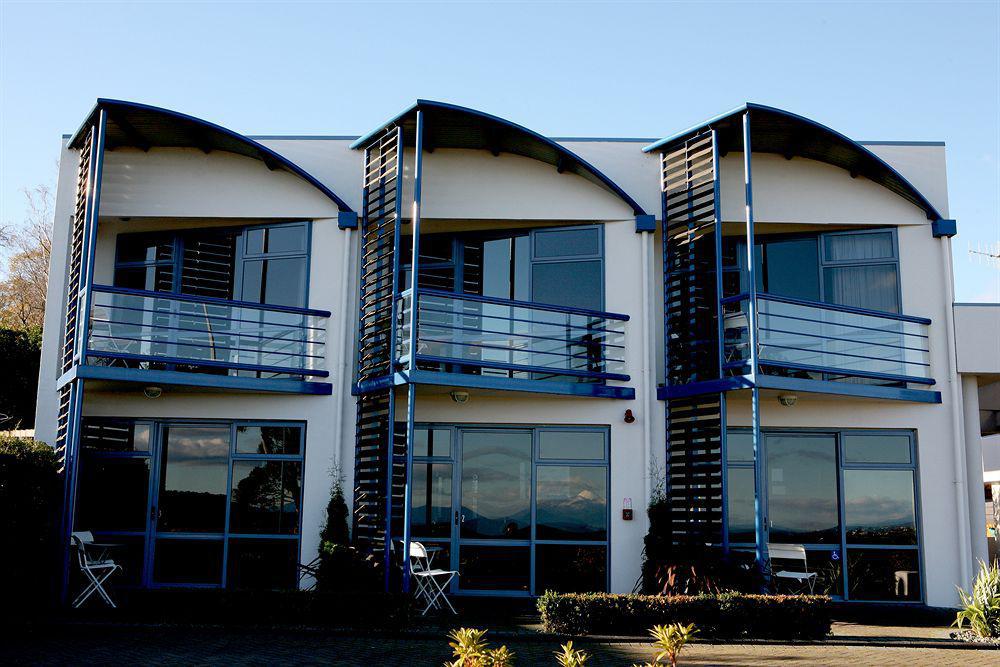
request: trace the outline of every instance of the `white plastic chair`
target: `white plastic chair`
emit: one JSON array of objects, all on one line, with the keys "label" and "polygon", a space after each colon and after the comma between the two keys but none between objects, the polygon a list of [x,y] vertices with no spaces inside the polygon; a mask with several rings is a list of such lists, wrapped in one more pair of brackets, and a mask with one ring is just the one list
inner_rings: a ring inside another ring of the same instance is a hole
[{"label": "white plastic chair", "polygon": [[[79,568],[88,581],[87,585],[75,599],[72,604],[73,608],[79,608],[95,591],[112,609],[117,607],[103,586],[105,582],[115,572],[123,568],[107,557],[108,549],[106,545],[99,545],[95,543],[93,535],[90,531],[72,532],[71,538],[76,549]],[[101,553],[95,557],[92,550],[98,546],[103,547]]]},{"label": "white plastic chair", "polygon": [[431,608],[442,609],[442,601],[450,609],[453,614],[457,614],[447,597],[445,590],[458,572],[431,568],[428,552],[424,545],[418,542],[410,542],[409,563],[411,577],[416,585],[415,594],[426,602],[426,606],[420,614],[425,615]]},{"label": "white plastic chair", "polygon": [[[805,548],[801,545],[793,544],[782,544],[768,543],[767,547],[772,576],[780,580],[796,582],[800,586],[808,588],[809,593],[813,594],[818,573],[808,571]],[[774,561],[778,560],[796,569],[775,569]]]}]

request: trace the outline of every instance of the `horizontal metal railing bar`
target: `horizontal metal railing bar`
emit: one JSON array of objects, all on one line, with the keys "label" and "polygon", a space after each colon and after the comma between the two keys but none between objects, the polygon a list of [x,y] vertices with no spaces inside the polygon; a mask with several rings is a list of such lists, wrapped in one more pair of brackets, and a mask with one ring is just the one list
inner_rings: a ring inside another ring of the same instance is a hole
[{"label": "horizontal metal railing bar", "polygon": [[[279,323],[228,317],[214,314],[186,312],[177,312],[169,310],[161,310],[142,308],[118,304],[109,304],[93,303],[91,309],[98,308],[113,310],[125,310],[144,313],[169,318],[194,317],[215,320],[222,322],[231,322],[260,325],[280,326],[305,330],[320,331],[325,331],[325,327],[319,327],[302,324]],[[93,312],[90,317],[93,319]]]},{"label": "horizontal metal railing bar", "polygon": [[267,372],[295,375],[307,375],[317,377],[329,377],[329,371],[301,368],[291,368],[239,363],[233,363],[210,360],[194,360],[176,357],[152,357],[145,355],[127,353],[93,350],[87,347],[86,356],[94,357],[141,361],[152,361],[164,363],[198,366],[207,366],[239,370]]},{"label": "horizontal metal railing bar", "polygon": [[[119,341],[128,341],[140,343],[144,343],[164,345],[176,345],[188,347],[210,348],[214,350],[221,350],[237,352],[245,352],[255,354],[287,354],[287,356],[304,358],[321,359],[325,358],[325,355],[318,355],[302,353],[287,353],[280,351],[270,351],[257,348],[249,348],[229,347],[220,345],[188,342],[173,340],[162,341],[149,339],[144,337],[137,338],[128,336],[110,336],[97,333],[91,333],[91,339],[95,338]],[[293,341],[292,344],[299,344]]]},{"label": "horizontal metal railing bar", "polygon": [[601,372],[590,372],[571,369],[557,369],[545,367],[521,365],[490,361],[474,361],[462,359],[419,354],[415,356],[417,362],[440,363],[491,368],[515,371],[540,373],[550,375],[562,376],[562,375],[626,381],[631,378],[627,375]]},{"label": "horizontal metal railing bar", "polygon": [[765,310],[758,313],[758,317],[779,318],[822,324],[828,326],[842,327],[866,331],[903,336],[914,338],[929,339],[928,335],[898,330],[900,331],[889,330],[877,327],[872,327],[850,323],[831,322],[781,313],[770,312]]},{"label": "horizontal metal railing bar", "polygon": [[[444,310],[434,308],[425,304],[419,304],[418,321],[421,325],[428,324],[420,316],[426,313],[436,313],[455,317],[489,319],[554,327],[566,330],[576,330],[589,333],[602,333],[624,335],[624,331],[602,328],[592,328],[585,326],[554,322],[549,322],[520,318],[507,317],[499,315],[476,313],[457,312],[453,310]],[[514,335],[513,332],[498,332]]]},{"label": "horizontal metal railing bar", "polygon": [[221,299],[213,297],[202,297],[177,293],[159,292],[102,285],[93,285],[92,290],[97,292],[123,294],[151,298],[175,300],[254,309],[316,316],[328,318],[332,316],[332,312],[323,310],[304,308]]},{"label": "horizontal metal railing bar", "polygon": [[[418,289],[419,295],[429,295],[464,300],[474,301],[499,305],[582,315],[606,319],[629,321],[629,316],[624,314],[598,311],[580,308],[559,306],[539,303],[495,298],[476,295],[460,294],[443,291],[427,289]],[[409,289],[401,294],[401,296],[408,296]]]},{"label": "horizontal metal railing bar", "polygon": [[[783,296],[767,293],[758,293],[758,300],[772,301],[817,308],[818,309],[838,311],[873,317],[891,319],[919,324],[928,325],[932,324],[932,320],[926,318],[882,311],[878,311],[855,307]],[[730,303],[747,300],[750,296],[746,292],[723,298],[722,303]]]},{"label": "horizontal metal railing bar", "polygon": [[[886,361],[896,364],[926,367],[930,367],[930,363],[914,361],[906,361],[895,359],[862,355],[846,352],[824,352],[820,351],[820,353],[838,357],[849,357],[869,361]],[[798,351],[816,354],[818,350],[762,341],[758,345],[764,347]]]},{"label": "horizontal metal railing bar", "polygon": [[830,374],[886,380],[919,384],[932,385],[937,382],[932,378],[887,374],[868,371],[847,369],[840,369],[789,362],[775,361],[760,359],[759,365],[786,368],[792,370],[802,370]]},{"label": "horizontal metal railing bar", "polygon": [[[418,340],[422,342],[440,343],[439,344],[499,351],[509,353],[521,353],[533,356],[540,356],[545,355],[571,359],[593,360],[591,356],[584,353],[571,354],[561,352],[545,351],[541,351],[526,349],[520,349],[494,345],[460,342],[453,339],[447,339],[443,340],[421,336]],[[609,359],[603,356],[598,363],[605,364],[609,361],[614,362],[620,362],[624,363],[624,359]]]},{"label": "horizontal metal railing bar", "polygon": [[[497,331],[479,328],[451,326],[433,322],[419,321],[417,325],[421,328],[430,328],[445,329],[455,331],[465,331],[502,336],[506,336],[512,338],[527,338],[557,342],[565,344],[597,346],[624,349],[625,346],[612,343],[607,343],[596,341],[589,341],[585,342],[568,340],[564,337],[559,337],[543,336],[510,331]],[[559,327],[562,325],[550,325]]]},{"label": "horizontal metal railing bar", "polygon": [[[261,340],[278,340],[286,342],[293,342],[298,344],[319,345],[325,345],[325,341],[301,339],[291,339],[284,336],[267,336],[239,331],[215,331],[172,326],[164,324],[158,324],[127,322],[109,319],[98,319],[92,318],[92,322],[111,324],[149,329],[159,329],[175,331],[181,331],[212,336],[235,336],[260,339]],[[289,325],[272,324],[266,326],[298,330],[298,329]]]},{"label": "horizontal metal railing bar", "polygon": [[[920,348],[861,340],[828,335],[810,333],[802,331],[795,331],[761,326],[758,331],[767,332],[772,332],[812,338],[816,338],[822,340],[833,340],[850,343],[854,343],[863,346],[874,346],[885,347],[893,349],[927,353],[929,348]],[[900,335],[900,332],[885,332],[896,336]]]}]

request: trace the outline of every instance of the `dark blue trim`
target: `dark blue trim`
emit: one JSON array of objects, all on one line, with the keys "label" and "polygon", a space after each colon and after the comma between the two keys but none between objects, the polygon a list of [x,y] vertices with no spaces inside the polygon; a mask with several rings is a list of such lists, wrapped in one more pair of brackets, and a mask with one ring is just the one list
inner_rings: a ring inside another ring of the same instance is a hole
[{"label": "dark blue trim", "polygon": [[954,237],[957,233],[957,222],[953,219],[939,219],[932,222],[932,233],[934,238],[947,237]]},{"label": "dark blue trim", "polygon": [[97,112],[101,110],[128,112],[143,112],[162,116],[165,122],[177,122],[190,123],[211,131],[220,133],[231,139],[247,146],[252,152],[256,152],[261,160],[269,164],[276,164],[302,178],[319,190],[336,204],[341,211],[352,211],[351,207],[324,184],[296,164],[269,148],[246,136],[205,120],[175,111],[144,104],[116,99],[98,98],[94,109],[81,127],[68,141],[68,147],[74,148],[82,130],[88,126],[90,118]]},{"label": "dark blue trim", "polygon": [[[417,362],[440,363],[481,368],[492,368],[509,371],[538,373],[556,376],[566,376],[623,381],[627,381],[631,379],[629,375],[612,373],[595,372],[530,365],[478,360],[469,360],[456,357],[448,357],[418,354],[415,358]],[[529,380],[533,382],[538,380]]]},{"label": "dark blue trim", "polygon": [[824,125],[805,117],[770,106],[748,102],[739,107],[675,134],[653,143],[643,148],[643,152],[652,152],[680,139],[723,121],[752,110],[759,110],[778,115],[812,130],[826,134],[839,141],[845,142],[856,150],[864,158],[871,161],[898,180],[904,191],[927,215],[930,220],[940,220],[942,216],[923,194],[906,179],[901,173],[860,143]]},{"label": "dark blue trim", "polygon": [[726,392],[750,388],[754,385],[748,376],[733,376],[727,378],[711,380],[682,385],[661,386],[657,388],[657,400],[663,400]]},{"label": "dark blue trim", "polygon": [[[937,382],[932,378],[927,378],[916,376],[909,376],[883,373],[861,370],[828,367],[790,362],[761,359],[760,363],[764,366],[825,373],[830,374],[890,381],[929,385],[933,385]],[[904,365],[908,362],[898,362]]]},{"label": "dark blue trim", "polygon": [[630,317],[624,314],[596,311],[581,308],[561,306],[532,302],[505,299],[422,288],[420,288],[420,295],[436,296],[462,300],[466,300],[499,305],[572,314],[576,314],[591,317],[624,321],[629,321]]},{"label": "dark blue trim", "polygon": [[647,232],[655,232],[656,225],[655,222],[655,216],[651,214],[635,215],[635,229],[636,233]]},{"label": "dark blue trim", "polygon": [[85,365],[78,368],[77,377],[81,379],[129,382],[147,385],[167,385],[241,390],[254,392],[287,393],[318,395],[332,395],[332,385],[328,383],[283,379],[256,378],[235,376],[225,376],[175,371],[139,369]]},{"label": "dark blue trim", "polygon": [[427,371],[418,369],[409,373],[409,382],[416,384],[475,388],[506,391],[510,391],[628,400],[635,400],[635,389],[630,387],[617,387],[593,383],[563,382],[492,377],[468,374]]},{"label": "dark blue trim", "polygon": [[578,165],[631,207],[636,216],[646,215],[646,211],[630,196],[610,178],[584,159],[564,146],[551,139],[520,125],[499,117],[469,108],[452,104],[422,99],[418,99],[415,103],[399,114],[353,142],[350,147],[354,149],[363,148],[386,128],[399,122],[419,110],[440,110],[464,114],[502,127],[524,135],[530,141],[537,142],[557,152],[560,157],[559,161],[574,163]]},{"label": "dark blue trim", "polygon": [[197,303],[204,303],[229,307],[249,308],[259,310],[280,312],[328,318],[333,314],[329,311],[278,305],[221,299],[220,298],[189,295],[180,293],[151,291],[95,284],[92,290],[100,292],[130,295],[167,300],[176,300]]},{"label": "dark blue trim", "polygon": [[[929,325],[933,322],[927,318],[873,310],[824,302],[813,301],[761,292],[757,295],[759,299],[813,307],[821,309],[830,310],[908,322],[925,325]],[[742,300],[749,295],[737,295],[737,297],[731,297],[727,300]]]},{"label": "dark blue trim", "polygon": [[341,229],[358,229],[358,214],[353,211],[340,211],[338,214],[338,227]]},{"label": "dark blue trim", "polygon": [[324,370],[314,370],[301,368],[235,363],[179,357],[110,352],[87,348],[85,352],[86,356],[92,357],[155,362],[229,369],[298,375],[306,375],[316,377],[329,377],[329,372]]},{"label": "dark blue trim", "polygon": [[765,389],[770,389],[841,395],[854,397],[873,398],[922,403],[941,404],[941,393],[936,391],[889,387],[797,378],[792,378],[763,374],[758,378],[758,386]]}]

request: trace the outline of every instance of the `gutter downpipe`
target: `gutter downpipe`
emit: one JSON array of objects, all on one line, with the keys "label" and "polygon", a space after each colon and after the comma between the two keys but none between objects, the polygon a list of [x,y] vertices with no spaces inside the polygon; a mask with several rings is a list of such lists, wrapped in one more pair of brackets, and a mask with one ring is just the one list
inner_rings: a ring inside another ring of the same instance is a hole
[{"label": "gutter downpipe", "polygon": [[644,505],[642,509],[644,515],[649,515],[646,511],[651,501],[652,475],[652,413],[650,371],[651,366],[650,333],[649,329],[650,323],[649,257],[650,247],[649,239],[652,233],[641,233],[641,247],[642,257],[641,268],[642,286],[641,290],[642,306],[642,385],[641,390],[643,398],[642,406],[644,413],[642,421],[643,433],[643,460],[646,467],[643,476]]},{"label": "gutter downpipe", "polygon": [[956,504],[959,514],[959,558],[960,586],[964,588],[968,587],[971,559],[970,518],[967,489],[964,428],[964,418],[958,380],[953,311],[954,296],[953,273],[950,237],[942,237],[941,251],[946,272],[946,302],[945,309],[948,368],[948,379],[951,397],[952,433],[955,474],[954,482]]},{"label": "gutter downpipe", "polygon": [[340,321],[338,327],[337,340],[339,359],[339,384],[341,388],[341,394],[337,402],[335,418],[335,427],[339,442],[335,449],[334,468],[339,482],[344,473],[342,466],[347,440],[344,436],[344,401],[351,397],[351,378],[348,372],[348,361],[350,357],[346,344],[348,313],[354,313],[353,309],[348,307],[351,300],[350,291],[350,276],[352,249],[352,229],[347,228],[343,246],[341,276],[341,301],[342,307]]}]

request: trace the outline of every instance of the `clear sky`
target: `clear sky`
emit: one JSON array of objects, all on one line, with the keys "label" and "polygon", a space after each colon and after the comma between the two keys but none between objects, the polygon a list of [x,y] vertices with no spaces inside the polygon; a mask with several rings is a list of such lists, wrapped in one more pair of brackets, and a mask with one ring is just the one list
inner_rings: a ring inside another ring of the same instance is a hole
[{"label": "clear sky", "polygon": [[968,247],[1000,241],[1000,1],[973,2],[617,3],[550,2],[420,3],[57,2],[0,0],[0,222],[17,223],[24,215],[23,187],[55,182],[60,135],[74,131],[98,97],[124,98],[180,110],[247,134],[362,134],[419,97],[449,101],[494,113],[551,136],[664,136],[750,100],[776,106],[813,118],[859,140],[938,140],[947,142],[950,211],[960,227],[954,242],[958,300],[1000,301],[1000,269],[974,262]]}]

